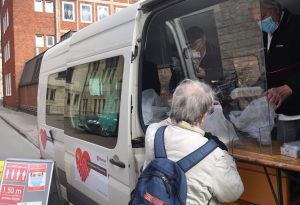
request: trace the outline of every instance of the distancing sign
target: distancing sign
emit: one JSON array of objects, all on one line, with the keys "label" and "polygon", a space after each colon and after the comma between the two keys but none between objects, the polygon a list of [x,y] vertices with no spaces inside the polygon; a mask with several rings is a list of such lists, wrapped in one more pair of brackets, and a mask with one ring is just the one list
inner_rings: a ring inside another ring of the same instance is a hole
[{"label": "distancing sign", "polygon": [[7,159],[4,166],[0,189],[0,205],[24,205],[22,204],[30,205],[63,205],[58,179],[56,172],[55,163],[50,160],[42,160],[20,159]]}]

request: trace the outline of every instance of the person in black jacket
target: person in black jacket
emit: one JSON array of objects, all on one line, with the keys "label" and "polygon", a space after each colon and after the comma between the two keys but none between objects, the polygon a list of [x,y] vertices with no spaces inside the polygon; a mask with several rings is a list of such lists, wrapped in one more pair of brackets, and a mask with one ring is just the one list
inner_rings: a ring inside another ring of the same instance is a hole
[{"label": "person in black jacket", "polygon": [[262,0],[260,5],[258,1],[250,10],[254,18],[258,23],[260,25],[263,32],[263,37],[265,49],[266,75],[267,75],[267,89],[266,96],[270,104],[274,107],[277,114],[278,114],[277,133],[277,137],[279,141],[289,141],[300,140],[300,17],[291,13],[286,9],[282,9],[280,4],[274,0]]},{"label": "person in black jacket", "polygon": [[205,33],[201,27],[194,26],[187,29],[186,33],[188,42],[190,43],[192,61],[194,68],[196,76],[200,79],[204,79],[205,81],[209,83],[213,80],[218,80],[223,77],[222,63],[220,51],[218,47],[207,40]]}]

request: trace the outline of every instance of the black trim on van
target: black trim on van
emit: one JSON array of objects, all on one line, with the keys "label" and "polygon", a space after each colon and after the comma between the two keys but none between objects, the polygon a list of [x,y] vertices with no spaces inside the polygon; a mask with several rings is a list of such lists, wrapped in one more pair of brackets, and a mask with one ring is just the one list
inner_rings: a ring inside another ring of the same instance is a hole
[{"label": "black trim on van", "polygon": [[86,196],[81,192],[72,186],[73,185],[67,184],[67,195],[70,202],[75,205],[100,205],[94,201]]},{"label": "black trim on van", "polygon": [[64,186],[65,188],[67,185],[67,179],[65,171],[61,170],[63,169],[57,168],[57,171],[60,184]]},{"label": "black trim on van", "polygon": [[167,7],[173,4],[175,4],[181,1],[185,1],[183,0],[175,0],[177,1],[171,0],[154,0],[141,6],[141,10],[143,10],[145,14],[146,13],[152,11],[158,8],[159,7]]}]

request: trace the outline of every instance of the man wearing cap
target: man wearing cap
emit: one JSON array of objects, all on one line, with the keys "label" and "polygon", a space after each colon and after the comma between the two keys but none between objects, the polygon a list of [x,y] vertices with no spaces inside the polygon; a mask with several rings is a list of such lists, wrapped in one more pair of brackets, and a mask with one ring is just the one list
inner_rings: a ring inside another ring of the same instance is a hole
[{"label": "man wearing cap", "polygon": [[193,26],[186,30],[187,39],[190,45],[192,58],[192,62],[194,67],[196,76],[201,79],[203,79],[207,82],[211,82],[213,80],[218,80],[223,77],[222,65],[220,51],[216,46],[211,43],[207,41],[206,36],[204,32],[201,28],[197,26]]},{"label": "man wearing cap", "polygon": [[276,0],[262,0],[260,5],[259,0],[250,10],[252,15],[260,26],[263,32],[265,51],[266,72],[267,78],[267,89],[266,96],[269,102],[275,109],[276,113],[278,113],[277,136],[278,140],[287,142],[288,141],[300,140],[300,17],[291,13],[285,9],[281,9],[281,5]]}]

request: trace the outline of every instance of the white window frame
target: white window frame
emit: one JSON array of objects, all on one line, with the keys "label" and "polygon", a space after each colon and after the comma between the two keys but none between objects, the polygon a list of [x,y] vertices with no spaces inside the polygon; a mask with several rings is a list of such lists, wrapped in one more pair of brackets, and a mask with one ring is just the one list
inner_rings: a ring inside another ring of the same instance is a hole
[{"label": "white window frame", "polygon": [[43,12],[43,0],[34,0],[34,11],[37,12]]},{"label": "white window frame", "polygon": [[[75,20],[75,7],[74,2],[70,2],[62,1],[62,20],[65,21],[69,21],[74,22]],[[72,12],[72,19],[66,19],[65,16],[65,10],[64,12],[65,8],[65,5],[71,5],[73,9]]]},{"label": "white window frame", "polygon": [[[54,38],[54,36],[48,35],[46,37],[46,44],[47,48],[49,48],[55,45]],[[52,45],[48,43],[50,42],[48,41],[51,37],[53,44]]]},{"label": "white window frame", "polygon": [[8,10],[7,8],[6,15],[6,31],[9,26],[9,15]]},{"label": "white window frame", "polygon": [[10,42],[8,40],[7,45],[7,62],[10,58]]},{"label": "white window frame", "polygon": [[6,57],[7,59],[7,46],[5,44],[4,48],[4,52],[3,53],[4,57],[3,55],[4,61],[5,64],[7,62]]},{"label": "white window frame", "polygon": [[45,44],[44,43],[44,36],[42,35],[35,35],[35,44],[36,48],[43,48]]},{"label": "white window frame", "polygon": [[4,62],[6,63],[10,58],[10,45],[9,40],[4,47]]},{"label": "white window frame", "polygon": [[5,95],[7,96],[11,96],[12,95],[11,80],[11,73],[9,73],[5,75],[5,91],[6,91]]},{"label": "white window frame", "polygon": [[54,11],[53,5],[53,1],[49,0],[45,0],[45,12],[49,13],[53,13]]},{"label": "white window frame", "polygon": [[9,25],[9,17],[8,8],[4,14],[2,21],[3,27],[3,33],[5,33]]},{"label": "white window frame", "polygon": [[3,33],[4,34],[6,30],[6,15],[4,15],[2,19]]},{"label": "white window frame", "polygon": [[119,12],[125,8],[122,7],[115,7],[115,13]]},{"label": "white window frame", "polygon": [[[91,18],[93,18],[92,9],[92,5],[90,4],[80,4],[80,12],[81,22],[86,23],[92,23],[93,19]],[[84,20],[83,17],[83,6],[85,6],[89,7],[90,13],[90,20]]]},{"label": "white window frame", "polygon": [[5,2],[5,0],[2,0],[2,6],[4,6]]},{"label": "white window frame", "polygon": [[[97,8],[97,20],[99,21],[107,17],[108,15],[109,17],[109,7],[107,6],[98,5]],[[104,13],[105,9],[107,9],[107,13]],[[103,15],[100,15],[101,14]]]}]

